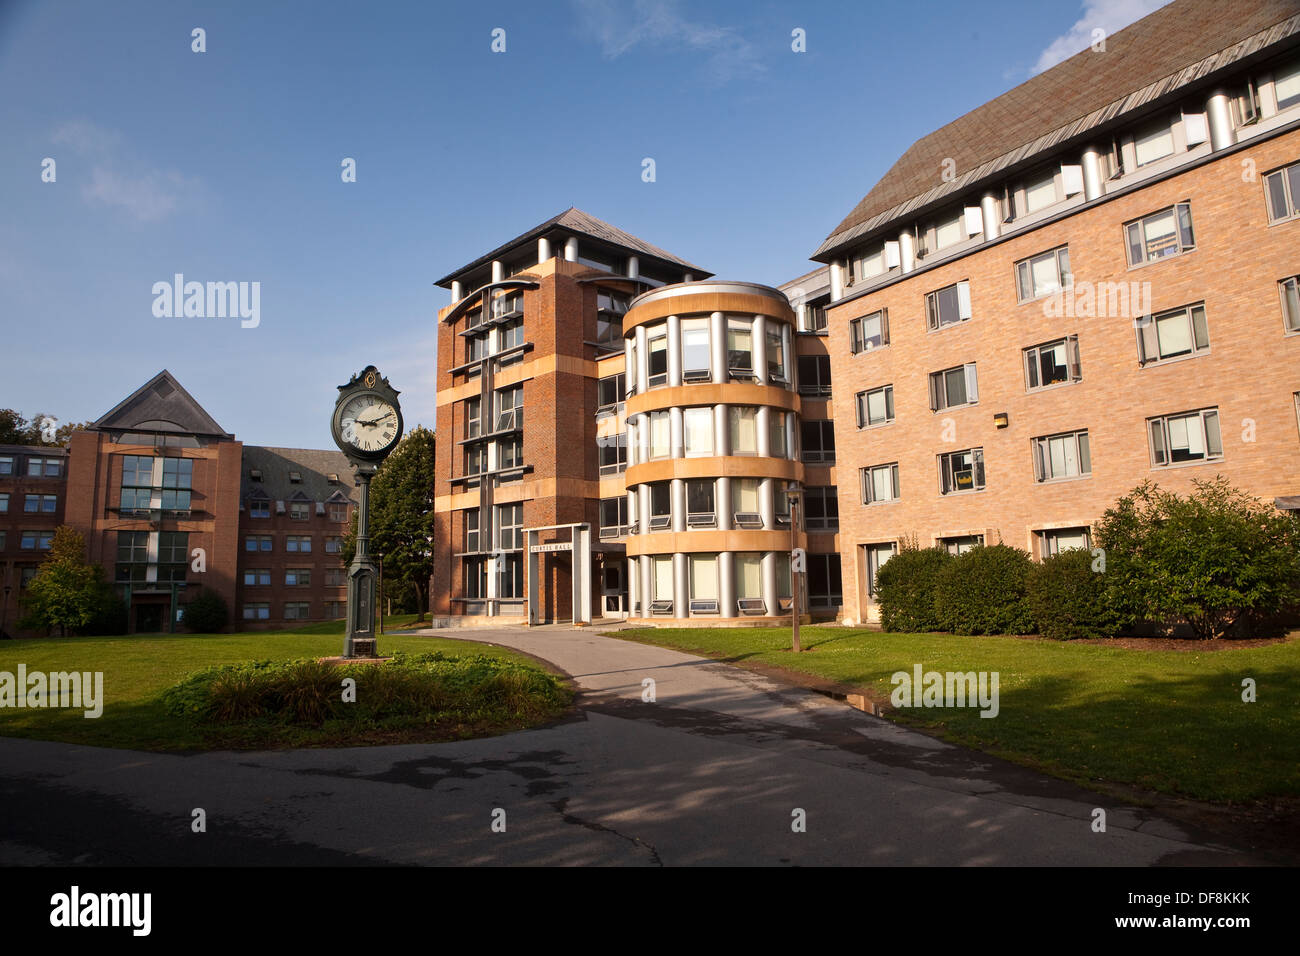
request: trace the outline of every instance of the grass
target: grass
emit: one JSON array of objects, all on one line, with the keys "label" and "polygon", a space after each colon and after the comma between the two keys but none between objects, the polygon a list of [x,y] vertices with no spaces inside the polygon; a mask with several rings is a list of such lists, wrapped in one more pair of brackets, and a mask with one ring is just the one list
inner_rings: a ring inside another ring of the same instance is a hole
[{"label": "grass", "polygon": [[[20,662],[29,671],[103,671],[105,701],[101,717],[87,720],[80,709],[0,709],[0,735],[98,746],[161,751],[191,751],[227,746],[306,746],[342,742],[311,730],[285,730],[278,738],[268,739],[266,734],[225,735],[168,712],[162,701],[163,692],[196,670],[254,660],[286,660],[335,656],[342,652],[343,621],[333,621],[284,630],[210,635],[175,634],[29,639],[0,642],[0,671],[15,673]],[[402,651],[412,655],[438,652],[455,657],[486,656],[494,660],[537,667],[533,659],[508,649],[449,639],[385,634],[378,639],[381,654]],[[544,720],[479,719],[394,733],[380,731],[347,738],[346,743],[389,743],[455,739],[509,731]],[[411,624],[414,615],[386,619],[386,629]]]},{"label": "grass", "polygon": [[[804,654],[792,654],[790,628],[628,629],[611,634],[750,666],[757,665],[827,680],[858,689],[877,701],[889,701],[892,674],[920,663],[925,671],[998,671],[1000,712],[996,718],[980,718],[978,708],[891,710],[889,719],[926,729],[943,738],[1097,788],[1117,784],[1218,802],[1300,795],[1300,641],[1217,651],[1148,651],[1098,645],[998,637],[965,637],[942,634],[895,634],[835,627],[801,627]],[[1257,702],[1242,702],[1242,680],[1249,677],[1257,683]]]}]

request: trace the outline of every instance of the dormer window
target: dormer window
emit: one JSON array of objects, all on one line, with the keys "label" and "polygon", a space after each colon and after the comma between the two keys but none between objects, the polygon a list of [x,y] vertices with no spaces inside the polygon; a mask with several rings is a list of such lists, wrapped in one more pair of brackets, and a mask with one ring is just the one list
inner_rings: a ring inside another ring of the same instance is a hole
[{"label": "dormer window", "polygon": [[302,474],[298,471],[290,471],[288,476],[291,483],[302,483]]},{"label": "dormer window", "polygon": [[260,482],[263,480],[263,473],[258,469],[251,469],[249,473],[250,480]]}]

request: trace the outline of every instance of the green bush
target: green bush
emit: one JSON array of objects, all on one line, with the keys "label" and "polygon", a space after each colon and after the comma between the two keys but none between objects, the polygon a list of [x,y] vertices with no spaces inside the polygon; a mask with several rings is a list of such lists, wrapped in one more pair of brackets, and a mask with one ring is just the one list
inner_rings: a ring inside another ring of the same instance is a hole
[{"label": "green bush", "polygon": [[1108,600],[1127,617],[1152,621],[1164,627],[1185,624],[1198,639],[1225,637],[1237,624],[1265,620],[1280,613],[1300,599],[1300,518],[1264,504],[1229,485],[1220,475],[1212,480],[1193,479],[1194,492],[1185,498],[1145,482],[1106,511],[1097,527],[1097,545],[1104,549]]},{"label": "green bush", "polygon": [[91,618],[85,627],[81,629],[81,634],[107,636],[126,634],[129,628],[129,621],[127,607],[121,595],[106,583],[102,583],[95,601]]},{"label": "green bush", "polygon": [[1095,559],[1089,549],[1074,549],[1044,558],[1041,563],[1033,566],[1029,577],[1026,597],[1030,612],[1040,634],[1055,640],[1108,637],[1118,633],[1120,622],[1109,602],[1105,575],[1094,569]]},{"label": "green bush", "polygon": [[939,574],[955,560],[946,550],[940,548],[910,549],[900,551],[882,565],[877,574],[877,597],[881,611],[881,623],[884,630],[891,632],[927,632],[941,629],[942,625],[935,609],[935,598]]},{"label": "green bush", "polygon": [[1027,552],[1002,544],[973,548],[943,567],[938,576],[934,598],[934,612],[942,628],[960,634],[1022,634],[1034,632],[1034,619],[1026,599],[1029,578],[1034,566]]},{"label": "green bush", "polygon": [[192,633],[220,633],[226,628],[229,618],[228,607],[223,597],[217,592],[208,588],[203,588],[184,607],[183,624]]}]

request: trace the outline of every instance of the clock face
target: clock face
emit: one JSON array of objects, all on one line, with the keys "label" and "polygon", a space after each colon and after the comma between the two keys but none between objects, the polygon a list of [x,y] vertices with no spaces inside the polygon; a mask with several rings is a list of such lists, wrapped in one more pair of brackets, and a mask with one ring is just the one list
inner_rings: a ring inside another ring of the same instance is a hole
[{"label": "clock face", "polygon": [[361,393],[349,398],[339,410],[337,418],[339,435],[344,443],[362,454],[370,456],[378,455],[396,443],[401,436],[401,420],[399,412],[392,403],[375,394]]}]

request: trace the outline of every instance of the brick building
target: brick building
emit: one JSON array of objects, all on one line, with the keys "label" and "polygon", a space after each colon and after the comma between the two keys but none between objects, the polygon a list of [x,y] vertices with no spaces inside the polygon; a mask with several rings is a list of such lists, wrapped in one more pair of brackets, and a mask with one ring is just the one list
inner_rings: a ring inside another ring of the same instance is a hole
[{"label": "brick building", "polygon": [[1104,52],[1085,51],[916,142],[834,230],[812,257],[828,266],[830,290],[826,308],[838,449],[840,542],[845,620],[872,620],[874,573],[906,537],[956,550],[1001,541],[1041,555],[1090,544],[1090,527],[1113,500],[1147,478],[1170,490],[1188,492],[1194,479],[1221,475],[1260,499],[1292,507],[1300,487],[1300,279],[1300,15],[1293,1],[1253,0],[1226,9],[1212,0],[1179,0],[1107,39]]},{"label": "brick building", "polygon": [[85,537],[88,560],[100,564],[127,604],[131,632],[169,630],[173,613],[200,584],[220,593],[230,607],[235,627],[254,628],[341,617],[346,596],[340,552],[355,498],[350,465],[342,452],[246,446],[224,430],[165,369],[87,428],[72,435],[67,449],[3,448],[0,457],[0,583],[11,582],[5,617],[10,633],[17,633],[18,602],[58,524],[69,524]]}]

